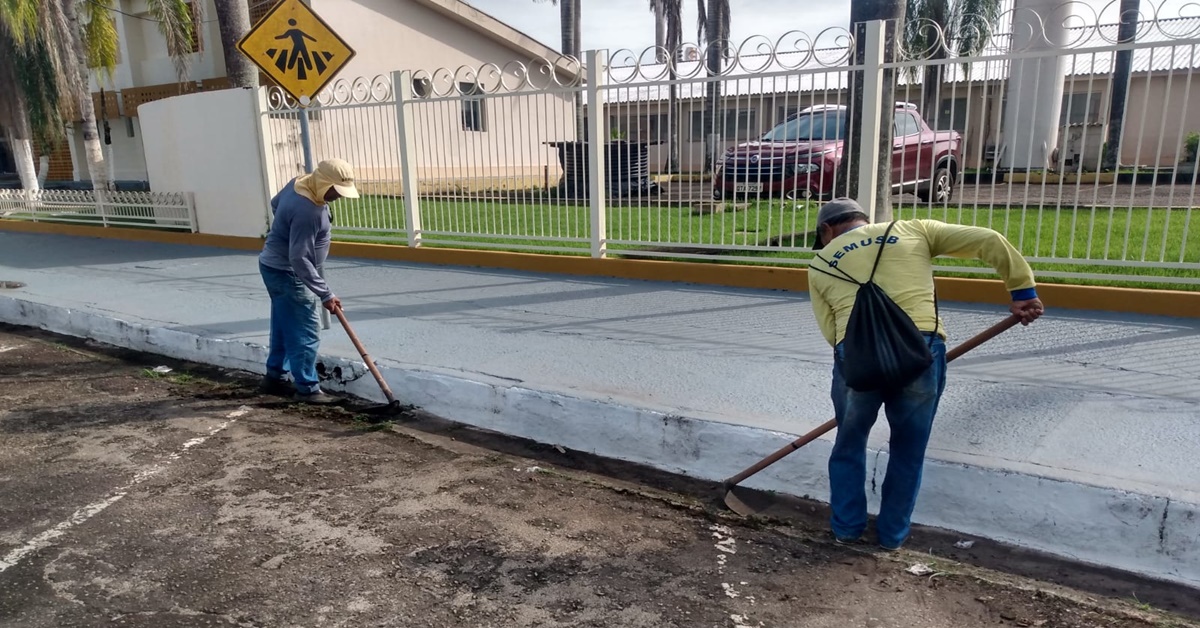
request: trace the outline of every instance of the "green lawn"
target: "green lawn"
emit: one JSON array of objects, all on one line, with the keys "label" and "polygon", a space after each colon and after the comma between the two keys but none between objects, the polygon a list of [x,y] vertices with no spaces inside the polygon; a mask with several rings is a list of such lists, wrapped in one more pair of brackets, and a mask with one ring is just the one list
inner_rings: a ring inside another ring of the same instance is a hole
[{"label": "green lawn", "polygon": [[[896,218],[930,218],[953,223],[985,226],[1003,233],[1028,257],[1079,260],[1068,263],[1033,262],[1045,281],[1054,282],[1149,286],[1200,291],[1200,285],[1171,283],[1156,278],[1197,276],[1195,269],[1174,269],[1095,263],[1108,260],[1200,263],[1200,212],[1177,209],[991,209],[966,206],[927,208],[907,204],[896,207]],[[793,265],[811,256],[810,252],[784,250],[789,247],[806,249],[815,220],[817,204],[762,200],[735,211],[695,216],[690,206],[611,207],[607,215],[610,253],[645,258],[646,253],[737,256],[737,260],[721,259],[726,263]],[[422,199],[422,216],[425,245],[524,250],[553,248],[556,254],[585,254],[588,249],[589,211],[585,204],[530,201]],[[336,238],[346,240],[404,243],[403,203],[399,198],[370,197],[339,203]],[[979,262],[941,259],[940,266],[960,268],[963,276],[988,276],[989,271]],[[1053,276],[1053,272],[1125,275],[1119,279],[1084,279]],[[693,245],[715,245],[748,250],[709,250]],[[447,232],[467,232],[469,236],[451,235]],[[360,226],[363,230],[346,230],[349,225]],[[574,241],[557,241],[552,238],[568,238]]]}]

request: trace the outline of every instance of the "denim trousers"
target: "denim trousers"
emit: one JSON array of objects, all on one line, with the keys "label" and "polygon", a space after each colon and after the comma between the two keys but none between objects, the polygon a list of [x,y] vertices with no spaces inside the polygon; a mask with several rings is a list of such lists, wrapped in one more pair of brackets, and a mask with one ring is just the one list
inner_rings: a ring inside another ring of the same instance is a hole
[{"label": "denim trousers", "polygon": [[840,538],[857,538],[865,532],[868,521],[866,491],[866,458],[868,438],[882,406],[891,430],[887,467],[882,489],[882,502],[876,525],[879,543],[892,548],[901,546],[909,535],[912,515],[920,487],[925,454],[935,414],[945,386],[946,350],[944,342],[939,337],[932,340],[931,346],[934,362],[925,372],[905,388],[893,391],[860,392],[848,388],[838,367],[843,360],[842,345],[837,346],[831,393],[838,427],[829,465],[833,533]]},{"label": "denim trousers", "polygon": [[320,390],[316,365],[319,343],[319,325],[317,316],[315,298],[303,283],[291,272],[267,267],[260,263],[259,269],[271,300],[269,352],[266,367],[268,377],[282,379],[290,370],[297,390],[305,394],[312,394]]}]

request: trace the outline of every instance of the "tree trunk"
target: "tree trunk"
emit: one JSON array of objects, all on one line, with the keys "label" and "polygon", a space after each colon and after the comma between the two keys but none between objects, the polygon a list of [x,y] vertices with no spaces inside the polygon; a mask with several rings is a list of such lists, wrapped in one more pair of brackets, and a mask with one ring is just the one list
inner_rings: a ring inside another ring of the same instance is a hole
[{"label": "tree trunk", "polygon": [[[861,138],[865,78],[861,71],[853,73],[851,80],[849,109],[846,121],[844,148],[835,183],[835,196],[854,198],[859,196],[858,177],[863,167],[876,169],[876,199],[875,218],[877,222],[891,221],[892,212],[892,189],[891,178],[893,147],[894,110],[896,73],[895,69],[885,69],[883,73],[880,114],[880,133],[878,138]],[[851,0],[851,29],[855,34],[854,64],[863,64],[865,57],[865,22],[873,20],[885,20],[884,63],[894,62],[898,39],[903,31],[905,4],[902,0]],[[860,164],[861,141],[878,141],[880,158],[876,164]]]},{"label": "tree trunk", "polygon": [[[1116,53],[1110,100],[1107,139],[1102,165],[1103,169],[1116,169],[1119,165],[1120,149],[1128,90],[1130,79],[1133,50],[1120,50]],[[1140,6],[1140,0],[1120,0],[1120,21],[1118,29],[1118,44],[1133,43],[1136,36]]]},{"label": "tree trunk", "polygon": [[658,63],[667,63],[670,56],[671,52],[667,50],[666,37],[666,26],[663,3],[657,1],[654,5],[656,59]]},{"label": "tree trunk", "polygon": [[[711,173],[715,171],[721,124],[720,106],[721,90],[720,80],[710,80],[707,86],[707,94],[703,124],[705,152],[705,171]],[[707,35],[706,68],[708,77],[718,77],[722,73],[724,44],[720,37],[722,25],[721,0],[708,0],[707,23],[705,29]]]},{"label": "tree trunk", "polygon": [[39,159],[37,175],[38,186],[44,186],[49,174],[50,162],[50,158],[46,155],[42,155]]},{"label": "tree trunk", "polygon": [[[921,113],[925,120],[938,126],[938,115],[940,111],[940,90],[944,65],[926,65],[922,86],[922,94]],[[945,59],[945,52],[940,51],[934,53],[936,59]]]},{"label": "tree trunk", "polygon": [[84,41],[84,25],[79,16],[76,3],[72,0],[61,0],[70,26],[70,33],[81,84],[71,96],[75,101],[82,119],[81,129],[84,143],[84,151],[90,179],[94,190],[100,191],[107,190],[111,187],[102,146],[99,137],[94,105],[90,91],[90,75]]},{"label": "tree trunk", "polygon": [[227,77],[235,88],[257,88],[259,84],[259,73],[254,64],[237,49],[237,43],[251,28],[247,0],[213,0],[220,33]]},{"label": "tree trunk", "polygon": [[37,192],[40,188],[39,181],[34,163],[32,145],[30,139],[19,139],[14,136],[10,136],[15,166],[23,189],[29,192]]},{"label": "tree trunk", "polygon": [[[559,0],[561,41],[560,49],[562,54],[579,62],[579,72],[585,72],[581,49],[580,24],[580,0]],[[578,141],[583,141],[586,135],[585,112],[581,93],[576,91],[573,97],[574,103],[575,136]]]}]

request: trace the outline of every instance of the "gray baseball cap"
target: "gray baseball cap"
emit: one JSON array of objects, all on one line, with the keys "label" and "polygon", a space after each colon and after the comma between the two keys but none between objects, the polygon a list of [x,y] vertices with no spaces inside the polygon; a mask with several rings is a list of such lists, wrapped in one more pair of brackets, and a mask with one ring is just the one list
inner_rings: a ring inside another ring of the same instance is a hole
[{"label": "gray baseball cap", "polygon": [[821,242],[820,227],[848,215],[856,213],[867,215],[867,213],[857,201],[849,198],[837,198],[825,203],[819,210],[817,220],[817,231],[814,236],[813,245],[813,250],[821,250],[825,244]]}]

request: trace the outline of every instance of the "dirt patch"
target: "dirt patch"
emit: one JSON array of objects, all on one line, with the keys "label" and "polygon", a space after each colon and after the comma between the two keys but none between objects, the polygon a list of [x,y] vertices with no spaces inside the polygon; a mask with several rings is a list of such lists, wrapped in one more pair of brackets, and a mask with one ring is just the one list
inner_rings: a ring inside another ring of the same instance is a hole
[{"label": "dirt patch", "polygon": [[[632,483],[568,467],[616,465],[448,424],[432,417],[411,416],[381,430],[356,421],[354,411],[300,408],[252,393],[243,379],[145,356],[115,357],[50,342],[43,335],[0,333],[0,533],[0,560],[21,556],[0,571],[0,625],[39,628],[53,626],[496,626],[949,627],[1018,626],[1088,627],[1195,626],[1187,621],[1125,599],[1104,598],[919,552],[887,554],[830,544],[815,519],[741,521],[716,512],[695,496],[704,487],[641,471],[645,483]],[[21,551],[63,522],[75,522],[32,552]],[[917,562],[930,566],[925,576],[908,573]],[[148,371],[165,363],[172,373]],[[478,446],[501,445],[508,453]]]}]

